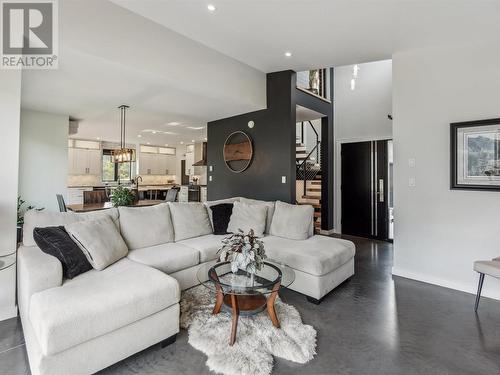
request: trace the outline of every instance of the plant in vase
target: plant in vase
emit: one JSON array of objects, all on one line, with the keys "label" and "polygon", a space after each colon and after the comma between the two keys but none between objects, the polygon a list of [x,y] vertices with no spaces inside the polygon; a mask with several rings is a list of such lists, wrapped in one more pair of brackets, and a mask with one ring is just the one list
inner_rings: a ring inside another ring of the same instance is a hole
[{"label": "plant in vase", "polygon": [[110,200],[114,207],[131,205],[133,204],[135,200],[135,196],[133,192],[129,189],[125,187],[120,185],[115,189],[113,191],[111,197],[110,195]]},{"label": "plant in vase", "polygon": [[36,208],[35,206],[29,205],[25,208],[23,207],[26,202],[27,201],[23,200],[20,196],[18,196],[17,201],[17,243],[22,242],[22,230],[24,223],[24,214],[28,211],[34,209],[38,210],[39,211],[43,210],[45,208]]},{"label": "plant in vase", "polygon": [[218,251],[219,254],[220,252],[219,261],[231,261],[231,272],[235,273],[240,269],[253,275],[257,270],[261,270],[266,256],[263,242],[254,235],[254,231],[251,229],[247,235],[240,228],[239,233],[232,234],[226,237],[222,241],[222,246]]}]

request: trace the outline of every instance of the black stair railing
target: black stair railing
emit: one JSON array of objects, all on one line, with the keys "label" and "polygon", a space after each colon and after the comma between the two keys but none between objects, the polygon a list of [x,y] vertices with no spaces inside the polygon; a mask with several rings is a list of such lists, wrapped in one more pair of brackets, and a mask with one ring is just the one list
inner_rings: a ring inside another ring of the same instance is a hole
[{"label": "black stair railing", "polygon": [[[314,132],[316,136],[316,145],[309,152],[305,158],[301,162],[297,162],[297,177],[301,180],[303,180],[303,196],[307,196],[307,181],[315,179],[316,175],[320,172],[321,168],[320,159],[320,147],[321,143],[319,135],[311,121],[307,121]],[[304,144],[304,121],[301,124],[301,143]],[[310,163],[311,157],[315,152],[316,156],[315,163]]]}]

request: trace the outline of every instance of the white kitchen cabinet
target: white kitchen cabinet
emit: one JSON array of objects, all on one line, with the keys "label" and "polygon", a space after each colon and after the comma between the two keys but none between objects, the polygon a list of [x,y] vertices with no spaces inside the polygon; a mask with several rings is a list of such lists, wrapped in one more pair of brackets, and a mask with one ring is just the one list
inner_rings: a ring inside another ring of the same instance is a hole
[{"label": "white kitchen cabinet", "polygon": [[188,186],[181,186],[179,191],[178,198],[178,202],[184,203],[188,202],[189,195]]},{"label": "white kitchen cabinet", "polygon": [[186,175],[192,176],[193,174],[194,176],[194,169],[193,165],[195,161],[194,160],[194,152],[188,152],[184,155],[186,155]]},{"label": "white kitchen cabinet", "polygon": [[84,200],[84,191],[91,191],[93,190],[92,186],[87,188],[68,188],[68,193],[67,197],[66,204],[72,205],[73,204],[83,204]]},{"label": "white kitchen cabinet", "polygon": [[139,165],[140,165],[139,169],[139,173],[142,175],[150,175],[154,174],[153,171],[155,168],[154,164],[155,162],[155,158],[156,154],[147,153],[141,152],[140,154]]},{"label": "white kitchen cabinet", "polygon": [[68,148],[68,173],[71,175],[101,175],[101,150],[92,150],[77,148]]},{"label": "white kitchen cabinet", "polygon": [[203,186],[201,187],[200,188],[200,202],[206,202],[207,200],[207,187]]},{"label": "white kitchen cabinet", "polygon": [[168,174],[167,169],[168,169],[167,165],[167,161],[168,155],[162,154],[156,154],[155,157],[154,170],[154,174],[157,175],[166,175]]},{"label": "white kitchen cabinet", "polygon": [[167,165],[168,175],[175,175],[177,174],[177,170],[176,166],[177,160],[175,155],[167,155]]}]

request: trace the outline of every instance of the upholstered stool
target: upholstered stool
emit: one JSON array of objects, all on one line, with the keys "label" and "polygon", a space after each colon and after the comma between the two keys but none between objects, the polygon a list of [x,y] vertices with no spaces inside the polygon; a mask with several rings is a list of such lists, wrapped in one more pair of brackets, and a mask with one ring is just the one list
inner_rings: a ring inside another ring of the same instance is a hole
[{"label": "upholstered stool", "polygon": [[490,261],[474,261],[474,270],[480,274],[478,288],[476,298],[475,307],[475,311],[477,312],[483,283],[485,274],[500,279],[500,257],[494,259]]}]

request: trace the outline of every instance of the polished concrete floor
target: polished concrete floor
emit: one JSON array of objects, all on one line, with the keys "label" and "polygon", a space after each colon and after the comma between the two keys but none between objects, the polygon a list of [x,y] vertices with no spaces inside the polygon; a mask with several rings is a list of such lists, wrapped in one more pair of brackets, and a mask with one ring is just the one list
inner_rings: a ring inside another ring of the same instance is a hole
[{"label": "polished concrete floor", "polygon": [[[318,333],[317,357],[306,365],[296,364],[277,358],[273,374],[371,374],[454,374],[500,374],[500,303],[492,300],[483,299],[477,316],[473,310],[474,296],[464,293],[406,279],[391,276],[393,251],[391,244],[355,238],[357,248],[355,277],[328,295],[319,306],[306,302],[305,297],[288,289],[281,293],[283,300],[297,307],[305,322],[314,326]],[[187,342],[187,332],[181,331],[175,344],[162,349],[158,345],[144,351],[103,371],[102,374],[211,374],[205,365],[205,356],[191,347]],[[29,374],[21,326],[17,319],[0,322],[0,374]]]}]

